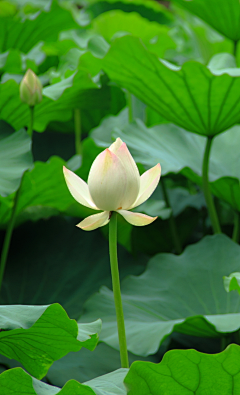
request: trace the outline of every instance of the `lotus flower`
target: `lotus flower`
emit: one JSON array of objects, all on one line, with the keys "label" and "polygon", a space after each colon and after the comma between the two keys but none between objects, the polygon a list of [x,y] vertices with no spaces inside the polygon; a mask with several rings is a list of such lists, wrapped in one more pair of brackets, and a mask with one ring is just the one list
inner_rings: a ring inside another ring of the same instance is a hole
[{"label": "lotus flower", "polygon": [[159,164],[147,171],[141,177],[137,167],[126,145],[119,137],[109,148],[98,155],[92,164],[88,178],[88,184],[75,174],[63,166],[63,171],[68,188],[74,199],[84,206],[97,210],[102,210],[103,212],[92,215],[80,222],[77,226],[84,230],[92,230],[105,225],[110,221],[112,211],[116,211],[125,218],[126,221],[135,226],[144,226],[153,222],[158,217],[152,217],[139,213],[128,211],[138,206],[147,200],[153,192],[157,186],[160,178],[161,168]]}]

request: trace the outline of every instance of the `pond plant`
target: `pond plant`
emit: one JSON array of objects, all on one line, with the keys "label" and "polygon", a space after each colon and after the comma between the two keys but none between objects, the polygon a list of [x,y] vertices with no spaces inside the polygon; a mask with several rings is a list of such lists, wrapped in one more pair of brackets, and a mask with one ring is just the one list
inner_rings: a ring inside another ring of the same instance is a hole
[{"label": "pond plant", "polygon": [[240,49],[240,0],[174,0],[170,1],[140,0],[1,0],[0,6],[0,257],[0,395],[65,395],[163,395],[240,394],[240,217]]}]

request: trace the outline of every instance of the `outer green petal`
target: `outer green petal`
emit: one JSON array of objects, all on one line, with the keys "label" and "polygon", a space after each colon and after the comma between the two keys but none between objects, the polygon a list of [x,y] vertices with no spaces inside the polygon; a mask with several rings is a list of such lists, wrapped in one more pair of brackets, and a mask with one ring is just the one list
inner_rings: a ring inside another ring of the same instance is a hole
[{"label": "outer green petal", "polygon": [[145,226],[151,223],[159,217],[151,217],[141,213],[132,212],[125,210],[118,210],[117,212],[124,217],[126,221],[135,226]]},{"label": "outer green petal", "polygon": [[78,224],[76,226],[84,230],[88,231],[96,229],[105,225],[110,221],[109,216],[110,213],[108,211],[104,211],[104,212],[92,215],[88,217],[82,221]]},{"label": "outer green petal", "polygon": [[114,142],[110,145],[109,150],[115,154],[116,156],[116,153],[123,143],[123,142],[119,137],[114,141],[116,142]]}]

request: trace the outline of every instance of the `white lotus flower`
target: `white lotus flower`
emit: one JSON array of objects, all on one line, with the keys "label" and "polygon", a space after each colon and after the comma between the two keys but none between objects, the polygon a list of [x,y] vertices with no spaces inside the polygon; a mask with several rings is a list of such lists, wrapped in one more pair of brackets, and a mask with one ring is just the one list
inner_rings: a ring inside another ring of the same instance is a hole
[{"label": "white lotus flower", "polygon": [[125,218],[126,221],[135,226],[144,226],[153,222],[158,217],[151,217],[144,214],[129,211],[146,201],[151,195],[157,186],[160,178],[161,168],[159,164],[147,171],[141,177],[137,167],[126,145],[119,137],[115,142],[96,157],[91,167],[88,178],[88,184],[71,171],[63,167],[64,176],[69,190],[76,201],[85,206],[97,210],[103,210],[103,212],[89,216],[78,224],[77,226],[84,230],[92,230],[105,225],[110,221],[112,211],[116,211]]}]

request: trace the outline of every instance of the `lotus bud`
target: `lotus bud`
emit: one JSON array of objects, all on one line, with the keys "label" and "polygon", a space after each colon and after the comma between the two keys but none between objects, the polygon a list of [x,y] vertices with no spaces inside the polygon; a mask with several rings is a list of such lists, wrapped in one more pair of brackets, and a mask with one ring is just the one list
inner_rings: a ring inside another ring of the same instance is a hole
[{"label": "lotus bud", "polygon": [[30,69],[28,69],[23,78],[20,84],[20,98],[23,103],[27,103],[31,108],[42,101],[42,85],[39,79],[34,72]]}]

